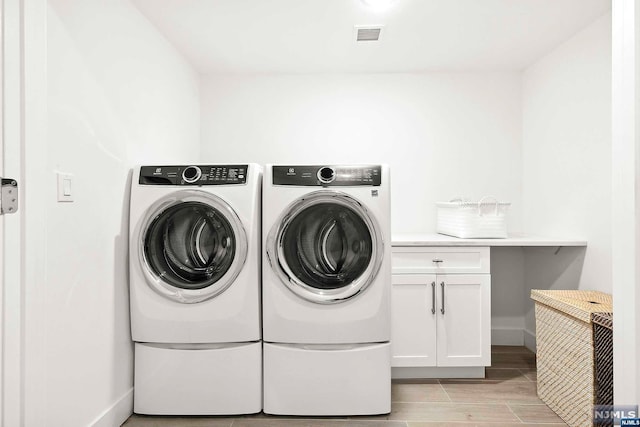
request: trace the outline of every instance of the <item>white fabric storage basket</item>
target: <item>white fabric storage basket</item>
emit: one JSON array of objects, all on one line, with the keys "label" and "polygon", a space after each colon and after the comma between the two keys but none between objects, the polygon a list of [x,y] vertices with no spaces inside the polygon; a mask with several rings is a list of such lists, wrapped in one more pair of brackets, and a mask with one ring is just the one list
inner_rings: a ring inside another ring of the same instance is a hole
[{"label": "white fabric storage basket", "polygon": [[443,234],[461,238],[507,238],[506,213],[510,204],[509,202],[500,202],[496,199],[492,197],[484,197],[477,202],[473,202],[462,200],[453,200],[449,202],[437,202],[437,232]]}]

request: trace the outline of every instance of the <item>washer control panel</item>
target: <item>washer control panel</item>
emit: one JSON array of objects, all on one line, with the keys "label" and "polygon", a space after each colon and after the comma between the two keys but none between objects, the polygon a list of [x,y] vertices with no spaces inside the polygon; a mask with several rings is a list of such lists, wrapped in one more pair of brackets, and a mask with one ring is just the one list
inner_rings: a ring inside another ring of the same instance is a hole
[{"label": "washer control panel", "polygon": [[242,184],[246,184],[246,177],[248,169],[248,165],[187,165],[185,166],[142,166],[140,170],[139,184],[146,185],[167,185],[190,186],[215,185]]},{"label": "washer control panel", "polygon": [[320,166],[302,165],[295,165],[285,166],[280,165],[276,166],[272,166],[273,180],[274,185],[320,186],[326,187],[333,186],[381,186],[381,171],[382,167],[379,165],[359,165],[355,166],[343,165],[324,165]]}]

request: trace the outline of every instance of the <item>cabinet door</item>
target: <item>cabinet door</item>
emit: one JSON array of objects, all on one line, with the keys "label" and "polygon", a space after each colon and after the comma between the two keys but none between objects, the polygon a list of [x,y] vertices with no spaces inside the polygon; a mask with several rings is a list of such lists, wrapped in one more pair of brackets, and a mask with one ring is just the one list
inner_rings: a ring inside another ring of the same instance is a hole
[{"label": "cabinet door", "polygon": [[437,318],[437,354],[438,366],[454,367],[475,366],[489,366],[491,362],[490,344],[491,333],[490,326],[491,316],[490,275],[486,274],[472,275],[454,275],[437,275]]},{"label": "cabinet door", "polygon": [[421,367],[436,366],[436,334],[437,302],[434,298],[437,291],[435,275],[406,274],[392,275],[392,332],[391,339],[392,367]]}]

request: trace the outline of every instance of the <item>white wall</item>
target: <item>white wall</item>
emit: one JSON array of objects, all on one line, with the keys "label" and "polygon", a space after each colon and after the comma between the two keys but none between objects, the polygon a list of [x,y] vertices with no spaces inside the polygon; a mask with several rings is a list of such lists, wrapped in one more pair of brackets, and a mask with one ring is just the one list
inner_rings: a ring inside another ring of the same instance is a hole
[{"label": "white wall", "polygon": [[513,247],[492,247],[491,252],[491,313],[492,345],[524,345],[524,340],[524,279],[524,268],[525,258],[523,248]]},{"label": "white wall", "polygon": [[[48,141],[42,141],[41,149],[47,152],[46,180],[33,187],[46,202],[46,211],[42,212],[46,235],[27,245],[44,245],[46,249],[46,269],[40,286],[45,293],[42,312],[26,314],[41,324],[45,352],[38,355],[46,376],[40,379],[46,404],[38,409],[43,425],[54,426],[119,425],[132,410],[132,347],[129,328],[127,239],[129,170],[136,163],[186,162],[200,159],[199,131],[200,109],[198,77],[189,66],[127,0],[51,0],[48,15]],[[56,198],[56,170],[73,174],[74,203],[57,203]]]},{"label": "white wall", "polygon": [[392,198],[392,232],[432,232],[435,228],[435,201],[461,196],[476,198],[489,194],[514,203],[509,225],[512,231],[521,230],[521,74],[515,73],[475,73],[268,75],[208,75],[202,81],[202,160],[213,162],[302,163],[389,163],[391,168]]},{"label": "white wall", "polygon": [[524,71],[523,80],[523,136],[522,140],[523,170],[523,225],[527,233],[582,238],[589,242],[586,251],[566,248],[556,255],[554,250],[529,249],[525,258],[525,280],[527,284],[527,329],[534,332],[533,304],[528,300],[530,288],[576,288],[612,292],[612,230],[611,199],[612,195],[611,138],[611,16],[609,12]]}]

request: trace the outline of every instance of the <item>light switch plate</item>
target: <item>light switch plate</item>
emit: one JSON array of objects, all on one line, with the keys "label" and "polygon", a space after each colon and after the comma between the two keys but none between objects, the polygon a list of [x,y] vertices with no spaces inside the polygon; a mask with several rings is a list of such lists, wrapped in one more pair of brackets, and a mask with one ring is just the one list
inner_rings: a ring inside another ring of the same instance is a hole
[{"label": "light switch plate", "polygon": [[73,194],[74,186],[73,179],[73,175],[57,172],[57,198],[58,202],[73,202],[74,200]]}]

